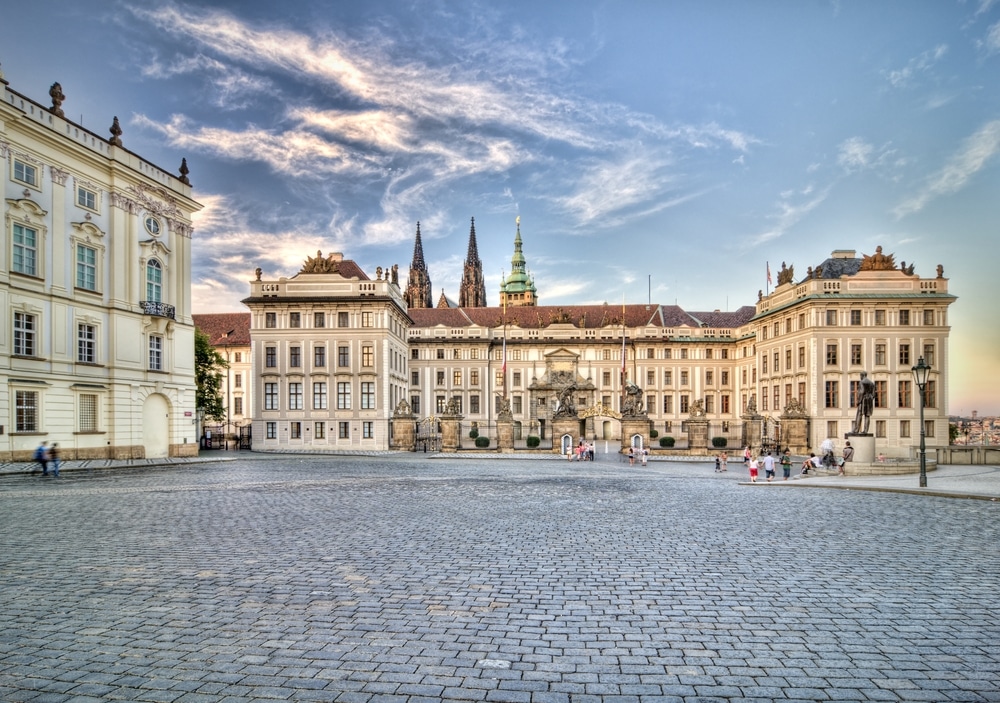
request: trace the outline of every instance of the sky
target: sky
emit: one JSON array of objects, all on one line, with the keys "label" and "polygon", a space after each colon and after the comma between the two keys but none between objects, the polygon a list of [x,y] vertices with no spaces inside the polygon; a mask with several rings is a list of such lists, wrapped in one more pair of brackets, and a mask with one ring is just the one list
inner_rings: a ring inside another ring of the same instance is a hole
[{"label": "sky", "polygon": [[524,254],[543,306],[616,302],[677,304],[690,311],[731,310],[754,303],[770,269],[793,264],[799,278],[838,248],[871,255],[878,245],[929,278],[941,263],[953,294],[949,404],[951,414],[1000,414],[1000,256],[1000,0],[564,1],[215,0],[187,3],[94,0],[17,2],[0,0],[0,66],[13,89],[47,105],[49,85],[61,82],[66,116],[103,135],[117,114],[125,146],[173,173],[186,157],[196,199],[205,207],[195,218],[193,278],[194,313],[240,311],[256,266],[269,278],[294,275],[315,251],[340,251],[370,272],[398,264],[405,283],[418,220],[434,293],[456,299],[473,216],[490,305],[497,305],[501,276],[510,271],[516,217],[520,216]]}]

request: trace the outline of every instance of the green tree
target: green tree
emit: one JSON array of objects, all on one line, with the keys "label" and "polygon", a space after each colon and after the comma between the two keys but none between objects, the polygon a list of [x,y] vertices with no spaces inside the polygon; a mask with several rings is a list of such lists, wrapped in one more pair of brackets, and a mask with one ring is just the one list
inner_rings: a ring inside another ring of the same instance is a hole
[{"label": "green tree", "polygon": [[196,407],[203,410],[205,417],[220,421],[225,420],[226,412],[221,391],[221,374],[229,366],[224,358],[213,348],[207,335],[196,329],[195,334],[196,401]]}]

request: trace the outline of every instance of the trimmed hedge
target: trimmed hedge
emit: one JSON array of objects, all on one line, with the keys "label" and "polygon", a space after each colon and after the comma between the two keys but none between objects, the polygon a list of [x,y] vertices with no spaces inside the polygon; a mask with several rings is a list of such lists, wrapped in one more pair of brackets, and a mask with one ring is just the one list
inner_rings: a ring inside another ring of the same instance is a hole
[{"label": "trimmed hedge", "polygon": [[490,438],[485,436],[479,436],[475,438],[475,443],[476,447],[480,448],[484,448],[489,447],[490,443]]},{"label": "trimmed hedge", "polygon": [[675,446],[675,439],[671,436],[664,436],[659,439],[659,443],[661,447],[668,448]]},{"label": "trimmed hedge", "polygon": [[649,434],[650,439],[656,439],[658,436],[658,431],[655,429],[650,429]]},{"label": "trimmed hedge", "polygon": [[719,448],[723,448],[727,447],[728,441],[727,437],[712,437],[712,443],[713,447]]},{"label": "trimmed hedge", "polygon": [[472,428],[470,431],[468,436],[473,439],[475,439],[479,437],[479,432],[477,428]]},{"label": "trimmed hedge", "polygon": [[526,439],[526,446],[529,448],[537,448],[540,444],[540,437],[536,436],[528,436]]}]

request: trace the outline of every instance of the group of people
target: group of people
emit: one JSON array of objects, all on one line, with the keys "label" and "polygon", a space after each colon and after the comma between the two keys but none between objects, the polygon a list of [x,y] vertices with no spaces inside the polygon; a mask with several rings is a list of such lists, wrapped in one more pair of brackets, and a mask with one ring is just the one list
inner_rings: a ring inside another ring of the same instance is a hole
[{"label": "group of people", "polygon": [[[757,482],[760,468],[763,467],[768,483],[776,478],[776,465],[780,464],[783,475],[783,480],[789,480],[791,475],[792,459],[788,448],[784,449],[777,458],[770,451],[755,455],[747,445],[744,450],[744,464],[747,466],[751,482]],[[836,466],[838,470],[838,475],[844,475],[846,463],[852,460],[855,451],[848,440],[845,446],[842,457],[838,460],[834,455],[834,450],[832,440],[827,440],[820,446],[824,456],[818,456],[813,452],[802,462],[800,475],[808,475],[811,470],[822,467],[826,464],[831,467]],[[716,463],[716,471],[720,471],[720,461],[717,456]]]},{"label": "group of people", "polygon": [[595,451],[595,446],[593,442],[586,442],[581,439],[575,448],[570,448],[567,453],[569,461],[577,460],[578,461],[594,461]]},{"label": "group of people", "polygon": [[60,452],[58,444],[54,442],[50,447],[46,441],[42,441],[40,445],[36,448],[34,455],[34,459],[39,465],[43,476],[48,476],[50,465],[51,467],[53,476],[59,478],[60,458]]},{"label": "group of people", "polygon": [[649,451],[648,449],[644,447],[636,449],[630,446],[628,452],[629,465],[633,467],[637,455],[640,459],[642,466],[646,466],[648,461]]}]

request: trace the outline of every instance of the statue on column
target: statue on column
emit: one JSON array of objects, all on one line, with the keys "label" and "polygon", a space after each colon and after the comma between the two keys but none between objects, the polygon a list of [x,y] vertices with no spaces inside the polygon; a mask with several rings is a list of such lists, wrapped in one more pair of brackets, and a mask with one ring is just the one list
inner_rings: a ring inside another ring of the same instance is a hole
[{"label": "statue on column", "polygon": [[856,400],[857,408],[856,416],[852,428],[852,433],[857,434],[868,434],[871,415],[873,410],[876,391],[875,383],[869,378],[866,371],[862,371],[858,391],[858,396]]}]

